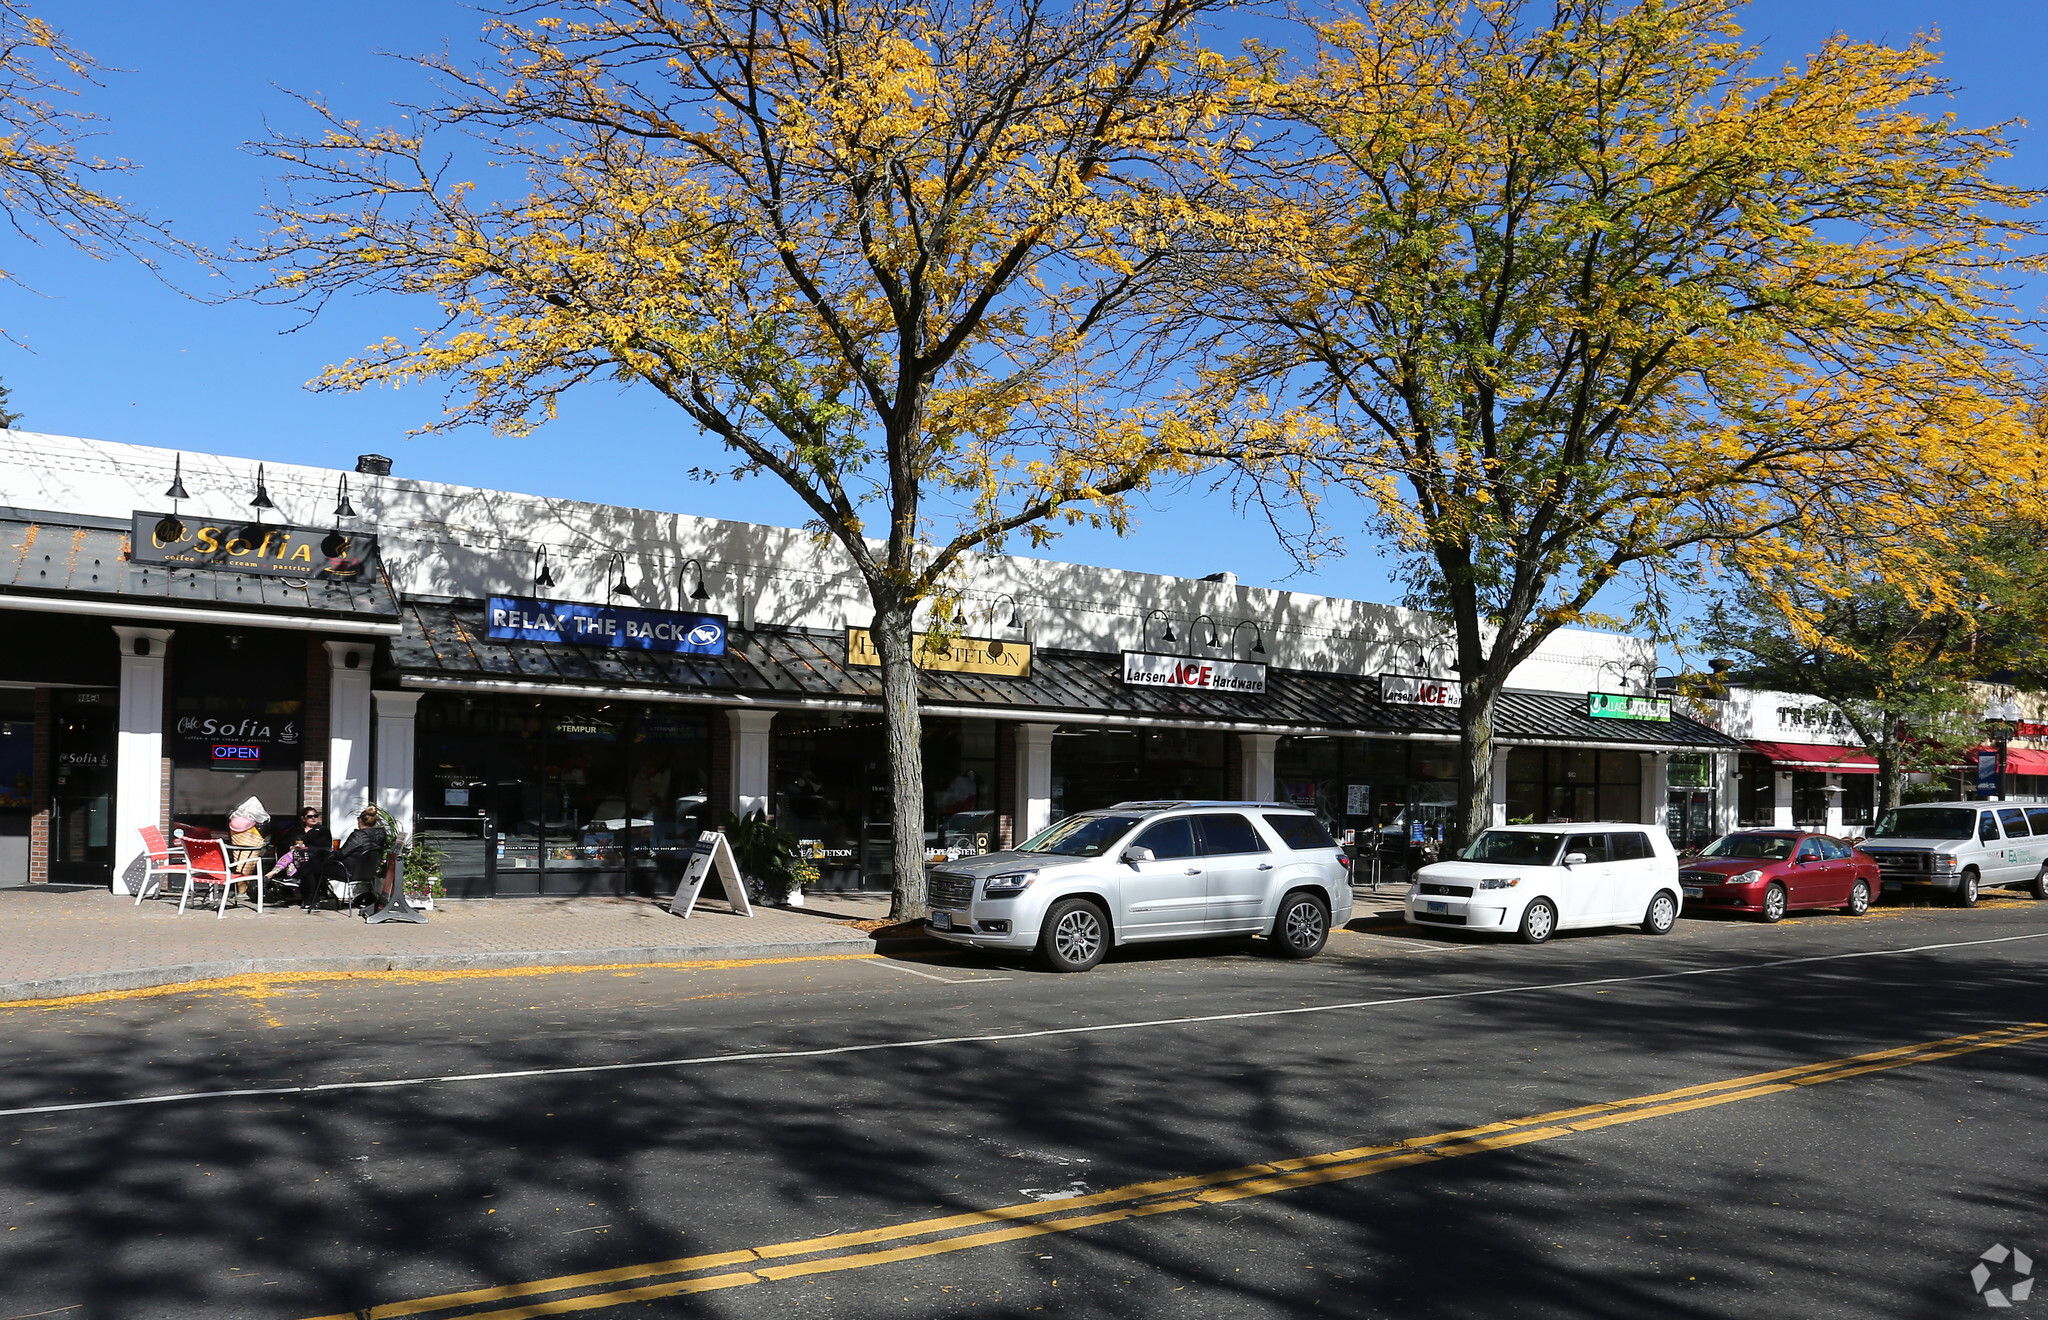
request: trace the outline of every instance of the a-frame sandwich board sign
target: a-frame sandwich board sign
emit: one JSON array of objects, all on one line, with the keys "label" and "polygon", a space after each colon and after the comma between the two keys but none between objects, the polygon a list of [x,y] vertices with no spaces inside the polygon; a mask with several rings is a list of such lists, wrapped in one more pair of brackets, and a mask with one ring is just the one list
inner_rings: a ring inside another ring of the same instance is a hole
[{"label": "a-frame sandwich board sign", "polygon": [[670,904],[669,912],[684,918],[689,917],[706,882],[715,870],[727,903],[738,915],[752,917],[753,910],[729,840],[722,832],[714,830],[701,833],[694,846],[686,870]]}]

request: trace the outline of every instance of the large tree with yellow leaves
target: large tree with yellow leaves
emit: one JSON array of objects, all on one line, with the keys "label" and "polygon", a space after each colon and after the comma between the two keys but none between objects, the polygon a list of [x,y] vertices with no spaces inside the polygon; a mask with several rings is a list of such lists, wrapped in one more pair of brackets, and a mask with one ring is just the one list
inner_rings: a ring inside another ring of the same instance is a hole
[{"label": "large tree with yellow leaves", "polygon": [[396,128],[368,129],[320,106],[322,132],[268,143],[291,187],[262,258],[277,269],[267,291],[316,303],[338,292],[393,291],[438,299],[443,323],[331,368],[318,384],[338,390],[440,377],[455,386],[443,426],[482,421],[517,436],[552,415],[561,392],[598,377],[659,391],[689,428],[725,445],[741,473],[768,473],[792,489],[861,577],[872,603],[894,795],[895,916],[925,913],[923,780],[912,615],[921,603],[959,591],[963,556],[1081,518],[1123,527],[1127,493],[1187,464],[1183,417],[1149,387],[1164,371],[1132,321],[1133,298],[1153,285],[1196,202],[1173,178],[1206,179],[1219,64],[1184,44],[1185,29],[1213,0],[567,0],[511,7],[487,29],[498,58],[483,71],[431,60],[452,96]]},{"label": "large tree with yellow leaves", "polygon": [[2027,356],[2004,281],[2038,267],[2029,194],[1990,177],[2007,148],[2002,130],[1963,128],[1932,105],[1946,91],[1925,41],[1894,47],[1832,39],[1799,65],[1768,71],[1739,39],[1734,0],[1376,1],[1354,17],[1308,24],[1309,54],[1292,74],[1276,59],[1258,102],[1290,134],[1259,174],[1240,175],[1240,207],[1259,220],[1259,242],[1225,260],[1188,262],[1189,307],[1223,327],[1218,391],[1279,420],[1256,456],[1310,491],[1330,481],[1366,495],[1383,519],[1375,530],[1400,548],[1413,600],[1445,620],[1463,687],[1460,822],[1467,838],[1491,821],[1495,705],[1509,674],[1558,628],[1590,620],[1604,592],[1636,588],[1652,605],[1672,574],[1724,567],[1769,580],[1826,557],[1832,581],[1875,573],[1921,599],[1955,580],[1936,571],[1961,529],[1946,514],[1970,488],[2030,482],[2043,468],[2039,439],[2025,427]]}]

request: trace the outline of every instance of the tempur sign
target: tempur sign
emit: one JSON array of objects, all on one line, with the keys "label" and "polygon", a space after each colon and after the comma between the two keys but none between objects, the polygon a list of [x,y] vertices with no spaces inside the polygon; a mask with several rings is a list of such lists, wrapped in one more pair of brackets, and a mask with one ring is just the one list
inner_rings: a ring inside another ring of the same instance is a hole
[{"label": "tempur sign", "polygon": [[1261,664],[1203,659],[1124,651],[1124,683],[1133,686],[1175,688],[1254,694],[1264,694],[1267,689],[1267,666]]}]

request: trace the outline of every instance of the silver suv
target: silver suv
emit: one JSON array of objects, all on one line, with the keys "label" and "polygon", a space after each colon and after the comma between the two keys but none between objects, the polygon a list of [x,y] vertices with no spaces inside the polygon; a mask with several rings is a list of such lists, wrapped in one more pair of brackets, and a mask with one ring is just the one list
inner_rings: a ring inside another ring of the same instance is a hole
[{"label": "silver suv", "polygon": [[1263,934],[1282,957],[1310,958],[1322,950],[1332,925],[1351,919],[1352,894],[1346,860],[1321,821],[1307,811],[1271,803],[1175,800],[1130,802],[1064,819],[1013,849],[941,864],[929,873],[930,934],[966,947],[1035,952],[1055,971],[1084,971],[1098,964],[1112,945],[1189,937]]}]

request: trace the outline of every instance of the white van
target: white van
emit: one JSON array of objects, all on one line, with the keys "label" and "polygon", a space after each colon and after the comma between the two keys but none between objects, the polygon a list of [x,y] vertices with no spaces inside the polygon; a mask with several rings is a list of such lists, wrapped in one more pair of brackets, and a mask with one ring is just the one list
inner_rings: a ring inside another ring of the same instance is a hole
[{"label": "white van", "polygon": [[2027,801],[1963,802],[1907,805],[1887,811],[1857,848],[1878,862],[1886,891],[1925,886],[1948,892],[1959,906],[1975,906],[1981,887],[2022,888],[2038,899],[2048,899],[2048,805]]},{"label": "white van", "polygon": [[1682,905],[1675,851],[1662,827],[1625,823],[1572,823],[1568,824],[1496,826],[1485,831],[1458,857],[1419,869],[1406,897],[1405,916],[1407,923],[1516,935],[1526,943],[1542,943],[1559,929],[1639,924],[1648,934],[1669,934]]}]

